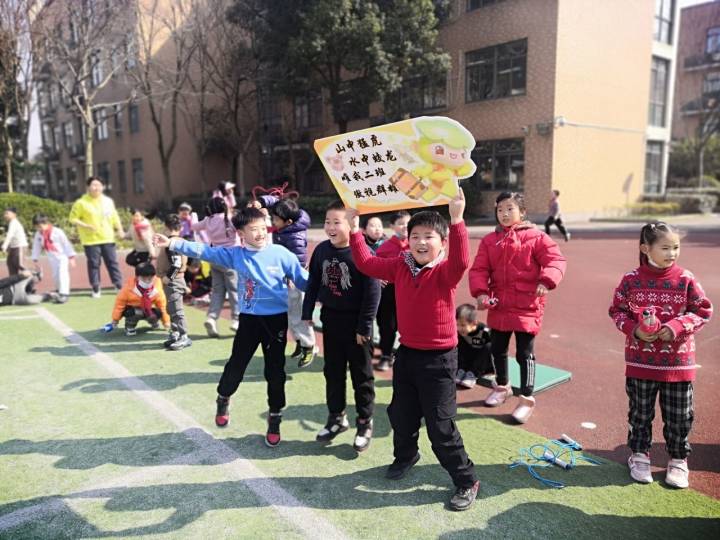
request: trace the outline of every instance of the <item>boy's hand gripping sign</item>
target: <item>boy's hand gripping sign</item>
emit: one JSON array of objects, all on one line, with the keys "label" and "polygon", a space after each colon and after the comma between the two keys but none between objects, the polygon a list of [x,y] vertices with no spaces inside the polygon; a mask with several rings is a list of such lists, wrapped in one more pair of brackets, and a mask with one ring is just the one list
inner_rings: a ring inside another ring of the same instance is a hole
[{"label": "boy's hand gripping sign", "polygon": [[314,148],[345,205],[355,209],[361,214],[446,204],[458,193],[458,180],[470,177],[475,173],[476,165],[471,159],[471,152],[475,145],[475,139],[469,131],[456,121],[445,117],[419,117],[398,122],[316,140]]}]

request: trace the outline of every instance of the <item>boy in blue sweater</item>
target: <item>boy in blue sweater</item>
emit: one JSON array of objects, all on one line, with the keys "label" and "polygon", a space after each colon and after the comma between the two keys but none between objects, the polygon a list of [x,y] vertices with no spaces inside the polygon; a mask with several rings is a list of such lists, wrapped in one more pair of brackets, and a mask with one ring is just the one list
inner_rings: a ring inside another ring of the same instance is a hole
[{"label": "boy in blue sweater", "polygon": [[[307,231],[310,226],[310,218],[306,211],[299,207],[296,201],[290,198],[281,198],[274,195],[261,195],[253,205],[268,208],[271,216],[273,225],[276,229],[273,233],[273,242],[284,247],[297,256],[300,263],[305,269],[308,265],[307,242]],[[302,306],[304,298],[304,292],[291,285],[288,290],[288,319],[289,329],[296,342],[296,347],[290,358],[298,362],[298,368],[305,368],[311,365],[317,351],[315,333],[312,325],[307,325],[302,319]]]},{"label": "boy in blue sweater", "polygon": [[238,388],[250,361],[259,344],[261,344],[265,363],[264,375],[267,382],[269,412],[267,433],[265,439],[266,444],[271,447],[277,446],[281,440],[280,433],[281,412],[285,405],[285,352],[288,323],[287,315],[288,295],[286,279],[290,279],[301,290],[305,290],[308,275],[295,256],[283,247],[269,244],[264,214],[258,208],[248,207],[237,213],[233,219],[233,224],[245,241],[243,247],[210,247],[202,243],[190,242],[177,238],[169,239],[162,235],[155,235],[155,245],[161,248],[165,247],[183,255],[204,260],[216,265],[235,270],[238,274],[238,286],[240,309],[239,326],[233,342],[232,353],[225,367],[218,386],[216,425],[223,428],[229,423],[229,400]]}]

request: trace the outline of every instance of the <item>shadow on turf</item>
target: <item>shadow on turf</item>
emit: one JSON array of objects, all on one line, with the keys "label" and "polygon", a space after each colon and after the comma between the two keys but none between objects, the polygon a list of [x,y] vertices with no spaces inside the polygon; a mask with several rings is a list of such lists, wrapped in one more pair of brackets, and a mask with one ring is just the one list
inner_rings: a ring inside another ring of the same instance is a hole
[{"label": "shadow on turf", "polygon": [[522,538],[529,537],[531,531],[537,532],[539,527],[546,528],[547,537],[560,538],[667,538],[680,539],[717,538],[720,533],[720,520],[700,517],[630,517],[611,515],[589,514],[572,507],[551,503],[531,502],[517,505],[510,509],[489,519],[486,529],[470,528],[450,532],[439,536],[439,540],[453,540],[487,538]]},{"label": "shadow on turf", "polygon": [[[720,472],[720,444],[691,443],[692,453],[688,460],[690,471],[704,471],[716,473]],[[596,456],[624,464],[626,463],[630,452],[627,445],[621,444],[611,450],[603,449],[587,449],[586,451]],[[660,441],[652,447],[650,452],[652,465],[659,467],[664,470],[658,479],[664,478],[664,471],[669,457],[664,448],[664,443]]]},{"label": "shadow on turf", "polygon": [[[158,391],[171,390],[182,386],[194,384],[207,384],[216,385],[220,378],[221,372],[187,372],[188,373],[153,374],[133,377],[144,382],[153,389]],[[92,378],[80,379],[64,385],[60,390],[69,391],[78,389],[84,393],[97,393],[111,391],[131,391],[127,379],[122,378]],[[261,382],[265,380],[262,374],[246,373],[243,382]],[[286,380],[292,380],[289,375]]]}]

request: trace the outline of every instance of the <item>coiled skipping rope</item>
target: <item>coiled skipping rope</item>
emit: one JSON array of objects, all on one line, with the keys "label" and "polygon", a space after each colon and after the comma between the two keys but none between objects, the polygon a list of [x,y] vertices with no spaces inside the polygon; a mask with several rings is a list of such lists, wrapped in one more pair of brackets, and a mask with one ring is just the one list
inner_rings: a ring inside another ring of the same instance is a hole
[{"label": "coiled skipping rope", "polygon": [[555,464],[567,470],[574,468],[579,460],[595,465],[603,464],[599,460],[585,456],[581,453],[582,447],[576,442],[569,443],[563,440],[552,439],[546,443],[533,445],[527,448],[521,448],[519,452],[519,458],[509,465],[510,469],[525,466],[532,477],[539,481],[544,485],[551,488],[560,489],[565,487],[564,483],[542,477],[535,468],[551,467]]}]

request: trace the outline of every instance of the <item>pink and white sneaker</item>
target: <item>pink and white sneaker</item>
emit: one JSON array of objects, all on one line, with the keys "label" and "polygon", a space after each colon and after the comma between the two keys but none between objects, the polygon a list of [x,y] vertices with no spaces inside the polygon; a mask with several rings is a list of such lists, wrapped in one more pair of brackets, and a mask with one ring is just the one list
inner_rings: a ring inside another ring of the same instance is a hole
[{"label": "pink and white sneaker", "polygon": [[653,478],[651,473],[650,460],[649,454],[637,452],[628,457],[628,464],[630,471],[630,475],[636,482],[648,484],[653,482]]},{"label": "pink and white sneaker", "polygon": [[681,489],[687,488],[689,485],[689,471],[686,459],[672,459],[668,462],[665,483],[670,486]]},{"label": "pink and white sneaker", "polygon": [[522,424],[526,423],[532,414],[534,410],[535,404],[535,397],[530,396],[519,395],[519,403],[515,410],[513,411],[512,416],[516,422]]},{"label": "pink and white sneaker", "polygon": [[509,383],[506,385],[500,386],[493,382],[493,389],[490,394],[486,397],[485,401],[485,405],[489,407],[495,407],[500,405],[504,403],[509,397],[513,395],[511,384]]}]

